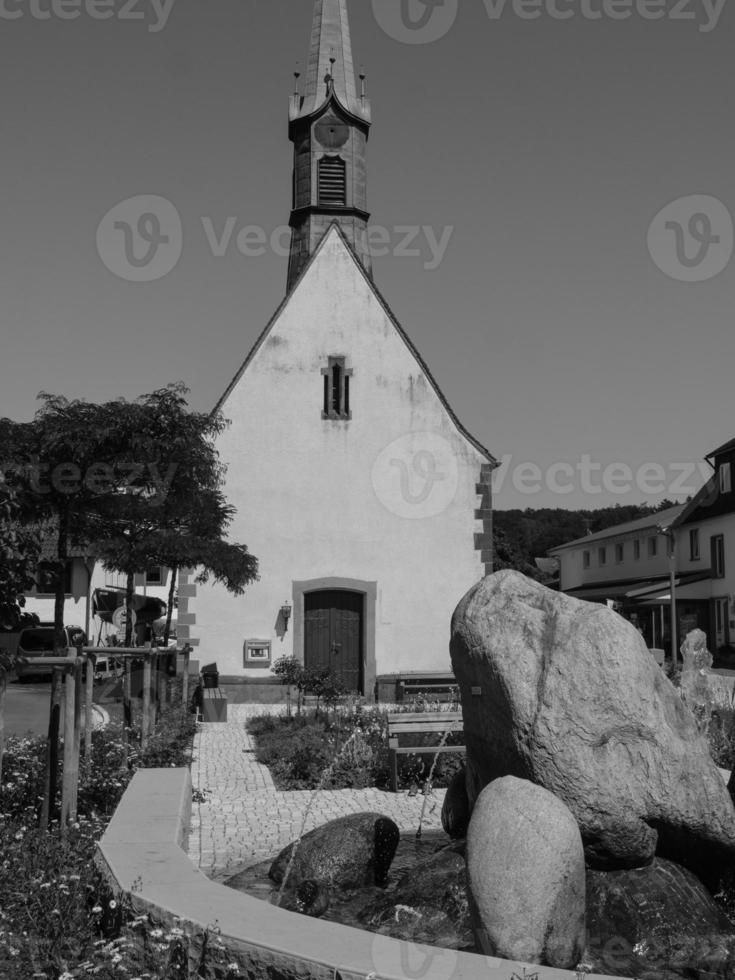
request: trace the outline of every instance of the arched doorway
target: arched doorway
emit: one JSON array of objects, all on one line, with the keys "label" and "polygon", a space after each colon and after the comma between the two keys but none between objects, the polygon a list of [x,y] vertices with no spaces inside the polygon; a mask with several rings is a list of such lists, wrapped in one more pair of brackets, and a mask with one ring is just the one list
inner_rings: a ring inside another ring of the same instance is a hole
[{"label": "arched doorway", "polygon": [[326,589],[304,593],[304,663],[307,668],[319,668],[328,667],[348,691],[363,691],[363,685],[364,594],[340,589]]},{"label": "arched doorway", "polygon": [[293,582],[294,639],[293,652],[306,665],[330,665],[348,688],[366,696],[367,700],[374,701],[376,677],[376,618],[377,582],[341,577],[325,577]]}]

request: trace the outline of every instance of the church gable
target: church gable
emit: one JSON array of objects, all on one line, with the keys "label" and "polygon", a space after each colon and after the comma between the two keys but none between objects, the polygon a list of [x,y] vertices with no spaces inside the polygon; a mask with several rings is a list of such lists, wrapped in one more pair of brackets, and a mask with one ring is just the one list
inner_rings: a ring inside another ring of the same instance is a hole
[{"label": "church gable", "polygon": [[295,286],[253,348],[217,407],[236,420],[249,403],[256,403],[272,415],[267,406],[273,401],[275,416],[283,420],[286,404],[297,414],[291,424],[319,409],[316,419],[356,424],[361,430],[386,418],[386,410],[390,404],[397,428],[403,419],[415,432],[418,419],[457,440],[456,450],[494,466],[493,456],[462,427],[418,353],[357,260],[338,226],[333,224]]}]

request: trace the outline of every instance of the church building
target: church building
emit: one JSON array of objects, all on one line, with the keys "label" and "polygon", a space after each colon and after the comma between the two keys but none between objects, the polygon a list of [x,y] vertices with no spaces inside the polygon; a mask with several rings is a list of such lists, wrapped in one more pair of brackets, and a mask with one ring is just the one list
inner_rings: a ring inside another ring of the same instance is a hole
[{"label": "church building", "polygon": [[246,544],[259,561],[260,578],[237,598],[218,585],[194,585],[192,573],[181,578],[177,636],[197,645],[201,662],[215,661],[224,682],[252,684],[247,700],[257,700],[257,685],[274,682],[270,668],[279,657],[294,656],[309,666],[330,666],[347,688],[372,698],[392,699],[398,679],[451,671],[448,647],[451,613],[467,589],[492,570],[491,475],[496,460],[460,423],[416,349],[374,284],[368,238],[366,154],[372,111],[354,72],[346,0],[316,0],[309,56],[302,89],[290,101],[289,136],[295,151],[286,296],[216,406],[232,423],[218,438],[217,448],[227,469],[224,493],[237,510],[229,538]]}]

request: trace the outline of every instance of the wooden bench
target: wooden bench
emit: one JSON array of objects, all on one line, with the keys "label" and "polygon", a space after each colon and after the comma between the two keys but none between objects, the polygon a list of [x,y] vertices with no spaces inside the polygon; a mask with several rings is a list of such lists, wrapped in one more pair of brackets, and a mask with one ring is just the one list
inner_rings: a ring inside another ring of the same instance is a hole
[{"label": "wooden bench", "polygon": [[214,688],[204,688],[202,691],[202,722],[227,722],[227,699],[225,694],[219,687]]},{"label": "wooden bench", "polygon": [[413,695],[424,694],[432,695],[436,700],[443,701],[453,700],[458,686],[456,680],[453,675],[405,677],[398,680],[398,699],[400,703],[409,699]]},{"label": "wooden bench", "polygon": [[[465,752],[465,745],[425,745],[418,742],[418,737],[428,733],[438,735],[437,743],[445,732],[463,732],[463,719],[460,711],[414,712],[392,713],[387,717],[391,768],[391,789],[396,793],[398,782],[398,754],[428,754],[434,756],[438,753],[457,752]],[[409,737],[410,744],[400,744],[399,739],[401,735]]]}]

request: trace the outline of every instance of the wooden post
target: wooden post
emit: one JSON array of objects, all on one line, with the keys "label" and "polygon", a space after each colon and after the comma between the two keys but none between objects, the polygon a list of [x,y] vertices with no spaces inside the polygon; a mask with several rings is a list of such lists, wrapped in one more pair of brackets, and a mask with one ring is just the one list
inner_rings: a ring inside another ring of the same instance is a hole
[{"label": "wooden post", "polygon": [[146,651],[144,658],[142,702],[141,741],[141,750],[145,749],[147,744],[151,714],[151,656],[150,651]]},{"label": "wooden post", "polygon": [[79,771],[80,763],[81,727],[83,702],[82,693],[83,688],[82,681],[82,673],[83,661],[78,657],[73,670],[74,682],[74,737],[73,760],[73,779],[71,791],[71,820],[76,820],[78,805]]},{"label": "wooden post", "polygon": [[182,706],[184,710],[188,710],[188,692],[189,670],[190,651],[191,649],[187,642],[183,649],[183,667],[182,690]]},{"label": "wooden post", "polygon": [[75,778],[74,765],[74,748],[75,684],[74,667],[70,664],[65,670],[64,739],[61,817],[61,832],[65,832],[69,823],[75,819],[76,814],[72,812],[72,789]]},{"label": "wooden post", "polygon": [[125,657],[124,662],[123,693],[123,767],[127,768],[128,764],[129,748],[130,729],[132,725],[132,710],[131,701],[132,679],[132,659]]},{"label": "wooden post", "polygon": [[94,672],[96,661],[96,654],[87,655],[86,670],[85,711],[84,759],[87,766],[91,760],[92,724],[93,689],[94,681]]},{"label": "wooden post", "polygon": [[159,712],[163,709],[163,707],[168,701],[168,676],[166,668],[167,666],[167,655],[159,651],[156,655],[158,675],[158,690]]},{"label": "wooden post", "polygon": [[4,666],[0,665],[0,787],[2,782],[2,768],[5,739],[5,727],[4,716],[5,700],[7,684],[7,672]]},{"label": "wooden post", "polygon": [[58,781],[58,758],[61,696],[62,668],[54,666],[52,674],[49,719],[46,756],[46,770],[44,792],[41,814],[41,827],[46,830],[52,821]]}]

